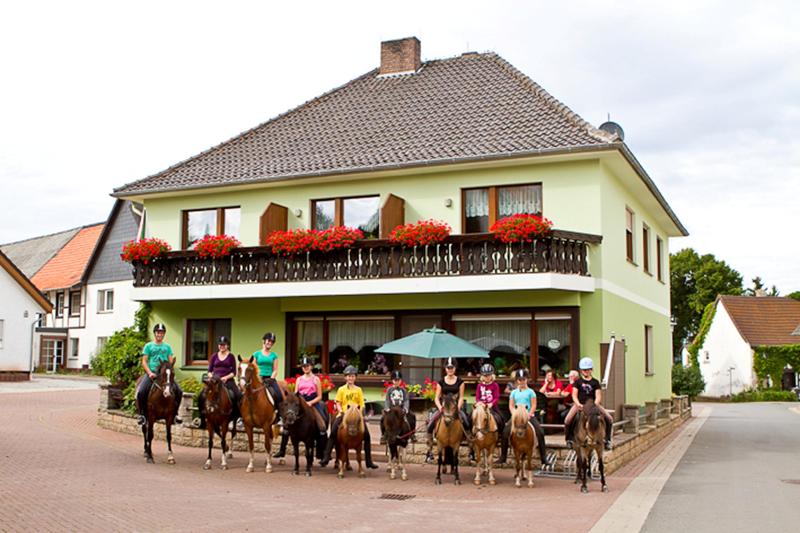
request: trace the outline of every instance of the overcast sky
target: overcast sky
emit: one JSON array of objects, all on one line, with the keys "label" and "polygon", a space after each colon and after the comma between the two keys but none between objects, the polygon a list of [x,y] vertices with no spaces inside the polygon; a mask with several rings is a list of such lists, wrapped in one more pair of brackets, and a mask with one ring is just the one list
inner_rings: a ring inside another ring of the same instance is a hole
[{"label": "overcast sky", "polygon": [[380,41],[414,35],[421,39],[423,59],[450,57],[468,50],[497,52],[594,125],[604,122],[608,114],[625,129],[626,140],[692,235],[670,242],[672,252],[687,246],[725,260],[748,280],[757,274],[784,294],[800,288],[800,30],[797,2],[468,2],[265,2],[97,2],[26,2],[0,3],[0,178],[2,185],[1,242],[5,243],[106,219],[112,204],[111,189],[157,172],[378,66]]}]

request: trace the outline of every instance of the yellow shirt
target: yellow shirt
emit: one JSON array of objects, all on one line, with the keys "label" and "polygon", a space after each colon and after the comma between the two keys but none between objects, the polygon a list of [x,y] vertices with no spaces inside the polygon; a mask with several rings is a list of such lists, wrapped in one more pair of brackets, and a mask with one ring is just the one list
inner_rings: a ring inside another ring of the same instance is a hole
[{"label": "yellow shirt", "polygon": [[365,405],[365,400],[361,388],[355,385],[350,389],[347,384],[346,384],[338,388],[335,400],[341,407],[342,411],[346,411],[349,405],[352,404],[359,406],[363,409]]}]

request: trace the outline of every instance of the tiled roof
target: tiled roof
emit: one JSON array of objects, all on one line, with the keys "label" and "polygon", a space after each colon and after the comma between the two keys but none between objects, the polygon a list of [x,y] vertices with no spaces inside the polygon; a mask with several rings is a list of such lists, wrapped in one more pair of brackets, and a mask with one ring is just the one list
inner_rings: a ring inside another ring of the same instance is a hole
[{"label": "tiled roof", "polygon": [[719,296],[720,300],[724,305],[740,334],[751,346],[800,344],[800,339],[792,334],[800,322],[800,301],[789,298],[777,297],[731,296]]},{"label": "tiled roof", "polygon": [[494,53],[472,53],[453,58],[427,61],[415,74],[379,76],[377,69],[202,153],[159,173],[116,189],[115,195],[124,196],[145,193],[259,182],[287,178],[463,161],[621,144],[616,136],[594,128],[545,91],[537,84]]},{"label": "tiled roof", "polygon": [[81,228],[74,228],[69,230],[6,244],[0,246],[0,250],[29,278],[33,276],[68,242],[76,235]]},{"label": "tiled roof", "polygon": [[0,250],[0,268],[4,269],[11,277],[15,281],[19,284],[21,288],[27,292],[41,307],[47,313],[52,312],[52,304],[35,286],[27,276]]},{"label": "tiled roof", "polygon": [[39,290],[44,291],[71,287],[79,283],[99,237],[104,227],[103,223],[82,228],[64,247],[33,276],[32,280]]}]

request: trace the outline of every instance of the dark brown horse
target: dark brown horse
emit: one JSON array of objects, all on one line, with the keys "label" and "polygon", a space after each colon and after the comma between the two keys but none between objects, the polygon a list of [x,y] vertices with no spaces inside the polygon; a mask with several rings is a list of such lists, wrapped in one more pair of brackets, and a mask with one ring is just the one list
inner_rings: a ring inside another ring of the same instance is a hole
[{"label": "dark brown horse", "polygon": [[205,398],[204,404],[206,427],[208,434],[208,456],[203,468],[207,470],[211,468],[212,462],[212,452],[214,433],[220,436],[222,452],[221,469],[227,470],[227,458],[232,457],[226,439],[229,423],[234,421],[231,437],[231,443],[236,435],[234,415],[236,411],[225,384],[215,375],[206,380],[204,392]]},{"label": "dark brown horse", "polygon": [[489,485],[495,485],[496,481],[493,474],[493,456],[495,448],[499,440],[498,428],[497,423],[489,407],[484,403],[479,403],[474,406],[472,413],[472,444],[474,449],[476,460],[476,472],[474,480],[475,485],[481,485],[481,475],[482,471],[481,462],[483,459],[484,463],[483,471],[486,473]]},{"label": "dark brown horse", "polygon": [[295,463],[293,475],[299,475],[299,443],[303,443],[305,449],[306,463],[306,476],[310,477],[312,473],[312,468],[315,446],[319,437],[319,427],[315,418],[314,408],[310,406],[299,394],[287,394],[280,406],[280,413],[283,421],[284,427],[288,432],[294,451]]},{"label": "dark brown horse", "polygon": [[350,404],[344,414],[336,435],[336,459],[339,469],[337,478],[342,479],[344,476],[345,467],[349,468],[349,450],[353,448],[356,452],[356,457],[358,464],[358,477],[365,477],[365,473],[362,467],[362,450],[365,430],[367,431],[361,411],[357,406]]},{"label": "dark brown horse", "polygon": [[168,448],[168,464],[176,464],[171,447],[171,427],[173,423],[176,410],[176,400],[174,388],[174,376],[173,363],[165,362],[160,365],[158,373],[152,384],[147,400],[146,419],[146,424],[142,426],[142,430],[144,438],[144,452],[148,463],[154,463],[152,452],[152,442],[154,434],[154,426],[157,420],[164,419],[166,427],[166,437]]},{"label": "dark brown horse", "polygon": [[255,427],[262,428],[266,452],[265,473],[271,473],[273,469],[271,461],[272,427],[276,417],[276,412],[272,401],[259,376],[259,371],[252,355],[246,363],[239,355],[239,385],[242,392],[242,399],[240,405],[240,412],[248,438],[248,448],[250,456],[247,472],[254,472],[254,442],[253,431]]},{"label": "dark brown horse", "polygon": [[406,449],[409,439],[415,428],[410,428],[408,420],[402,407],[395,406],[384,412],[381,423],[385,431],[386,444],[389,457],[390,480],[396,479],[396,470],[399,468],[401,472],[401,480],[406,481],[408,478],[404,462]]},{"label": "dark brown horse", "polygon": [[521,487],[522,480],[527,478],[529,488],[534,486],[533,476],[532,459],[537,443],[535,432],[533,427],[529,420],[528,411],[522,406],[517,406],[513,414],[511,420],[510,443],[515,455],[515,487]]},{"label": "dark brown horse", "polygon": [[587,480],[591,478],[591,460],[592,450],[597,455],[599,471],[601,479],[601,489],[603,493],[608,491],[604,473],[603,453],[606,428],[606,420],[591,398],[583,405],[583,409],[579,412],[575,422],[575,443],[577,459],[577,471],[576,482],[581,481],[581,493],[588,493]]},{"label": "dark brown horse", "polygon": [[458,465],[459,460],[458,455],[460,445],[465,433],[459,415],[457,402],[451,394],[447,394],[444,398],[441,415],[435,426],[434,431],[437,447],[438,463],[437,474],[435,482],[437,485],[441,484],[441,473],[443,464],[450,464],[454,477],[454,484],[461,485],[459,474]]}]

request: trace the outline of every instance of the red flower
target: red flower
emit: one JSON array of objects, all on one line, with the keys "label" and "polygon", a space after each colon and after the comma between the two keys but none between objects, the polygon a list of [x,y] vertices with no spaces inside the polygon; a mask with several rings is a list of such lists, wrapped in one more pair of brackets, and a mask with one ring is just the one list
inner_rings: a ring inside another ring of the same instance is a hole
[{"label": "red flower", "polygon": [[535,237],[543,236],[549,234],[552,229],[552,221],[537,215],[527,214],[517,214],[499,220],[491,226],[490,231],[494,234],[495,238],[504,243],[532,242]]},{"label": "red flower", "polygon": [[232,249],[241,246],[241,242],[234,237],[226,235],[207,235],[194,244],[194,248],[201,257],[221,258],[230,255]]},{"label": "red flower", "polygon": [[120,256],[123,261],[130,262],[142,262],[147,265],[151,260],[162,256],[171,250],[170,245],[162,239],[154,238],[147,238],[137,241],[129,241],[124,245]]},{"label": "red flower", "polygon": [[329,399],[326,403],[327,412],[332,415],[332,414],[336,414],[336,406],[334,401]]},{"label": "red flower", "polygon": [[271,247],[273,253],[287,256],[306,252],[311,250],[314,243],[318,238],[319,232],[315,230],[297,229],[296,230],[278,231],[272,232],[267,238],[266,245]]},{"label": "red flower", "polygon": [[356,240],[363,239],[364,236],[361,230],[343,226],[337,226],[317,233],[317,237],[312,244],[312,249],[324,252],[328,252],[333,250],[352,247]]},{"label": "red flower", "polygon": [[450,234],[452,229],[447,223],[440,221],[431,219],[409,224],[398,226],[390,232],[389,239],[391,243],[407,247],[422,246],[439,243],[445,240]]}]

